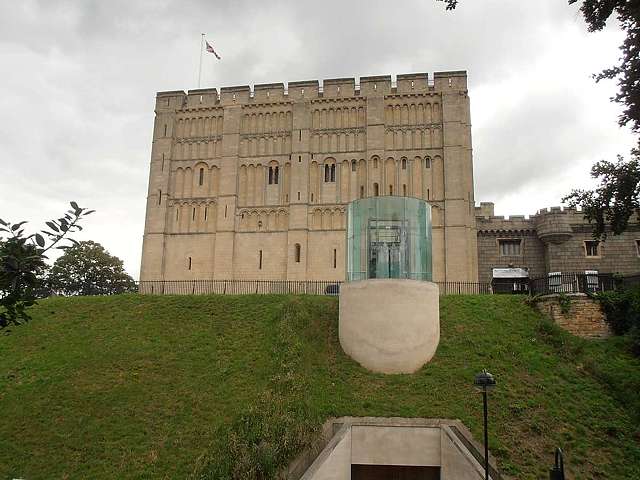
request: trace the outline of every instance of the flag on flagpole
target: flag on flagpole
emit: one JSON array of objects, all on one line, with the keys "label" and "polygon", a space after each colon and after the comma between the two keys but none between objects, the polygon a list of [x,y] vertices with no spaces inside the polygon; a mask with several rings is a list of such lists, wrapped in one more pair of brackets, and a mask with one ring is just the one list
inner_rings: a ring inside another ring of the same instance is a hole
[{"label": "flag on flagpole", "polygon": [[213,53],[218,60],[222,59],[221,58],[216,52],[212,46],[211,46],[207,40],[205,40],[206,46],[206,51],[210,53]]}]

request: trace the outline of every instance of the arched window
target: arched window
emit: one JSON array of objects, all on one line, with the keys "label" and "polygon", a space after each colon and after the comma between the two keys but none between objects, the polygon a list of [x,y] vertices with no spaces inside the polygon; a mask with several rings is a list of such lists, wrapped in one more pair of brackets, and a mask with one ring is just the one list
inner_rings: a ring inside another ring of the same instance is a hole
[{"label": "arched window", "polygon": [[430,168],[431,166],[431,161],[430,157],[426,156],[428,157],[425,157],[425,168]]},{"label": "arched window", "polygon": [[404,170],[406,170],[407,166],[407,161],[404,157],[402,160],[402,167],[400,167]]},{"label": "arched window", "polygon": [[374,192],[374,196],[378,196],[379,194],[379,187],[378,183],[374,183],[373,186]]},{"label": "arched window", "polygon": [[393,195],[393,185],[389,185],[389,195]]},{"label": "arched window", "polygon": [[355,159],[351,161],[351,170],[352,172],[356,172],[357,164],[356,165],[356,161]]},{"label": "arched window", "polygon": [[295,245],[295,261],[296,263],[300,263],[301,255],[301,245],[297,243]]},{"label": "arched window", "polygon": [[202,186],[204,182],[204,168],[200,168],[199,171],[199,186]]},{"label": "arched window", "polygon": [[268,172],[268,183],[269,185],[274,184],[278,184],[279,182],[279,166],[270,166]]},{"label": "arched window", "polygon": [[361,185],[360,188],[360,198],[364,198],[364,186]]},{"label": "arched window", "polygon": [[336,165],[334,164],[325,164],[324,179],[325,183],[328,183],[335,182],[336,169]]},{"label": "arched window", "polygon": [[377,169],[378,167],[378,158],[374,158],[373,161],[373,168]]}]

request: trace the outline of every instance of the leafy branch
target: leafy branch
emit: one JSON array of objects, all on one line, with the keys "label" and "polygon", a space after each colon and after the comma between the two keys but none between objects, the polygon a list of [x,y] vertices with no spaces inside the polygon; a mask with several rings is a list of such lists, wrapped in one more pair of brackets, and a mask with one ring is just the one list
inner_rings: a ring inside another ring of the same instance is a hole
[{"label": "leafy branch", "polygon": [[44,273],[48,267],[45,262],[47,258],[46,253],[53,248],[65,250],[79,243],[67,235],[82,230],[78,222],[95,211],[79,207],[75,201],[70,202],[71,208],[62,217],[45,222],[47,228],[25,236],[24,225],[29,222],[25,221],[14,223],[0,219],[0,329],[12,324],[17,325],[30,319],[26,308],[33,305],[44,290]]}]

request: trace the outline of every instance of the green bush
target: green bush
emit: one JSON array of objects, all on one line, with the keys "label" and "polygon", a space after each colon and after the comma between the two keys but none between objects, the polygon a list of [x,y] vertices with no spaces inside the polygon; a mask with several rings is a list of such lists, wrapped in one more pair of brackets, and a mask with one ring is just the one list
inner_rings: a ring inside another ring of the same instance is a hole
[{"label": "green bush", "polygon": [[607,317],[607,319],[614,333],[618,335],[623,335],[628,333],[635,326],[640,326],[640,288],[636,288],[607,292],[598,295],[598,298]]},{"label": "green bush", "polygon": [[603,293],[597,296],[606,315],[609,324],[616,335],[627,335],[630,340],[630,347],[634,354],[640,356],[640,287],[635,287],[629,289]]}]

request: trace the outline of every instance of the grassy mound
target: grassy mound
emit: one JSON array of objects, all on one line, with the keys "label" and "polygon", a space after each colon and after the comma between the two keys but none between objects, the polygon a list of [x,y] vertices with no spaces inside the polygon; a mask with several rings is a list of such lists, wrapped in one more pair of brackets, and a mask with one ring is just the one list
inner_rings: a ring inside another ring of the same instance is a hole
[{"label": "grassy mound", "polygon": [[620,337],[592,343],[568,336],[543,319],[519,298],[507,296],[455,296],[441,298],[442,339],[434,360],[414,375],[383,376],[367,372],[344,355],[337,340],[337,302],[334,298],[277,296],[228,296],[164,297],[132,296],[48,299],[33,308],[34,321],[0,337],[0,478],[219,478],[245,478],[274,472],[312,439],[316,428],[329,416],[351,415],[459,418],[481,439],[481,402],[471,385],[474,374],[486,366],[500,383],[490,400],[490,443],[503,471],[520,479],[546,478],[554,447],[563,446],[571,479],[640,479],[640,361],[626,353],[628,345]]}]

